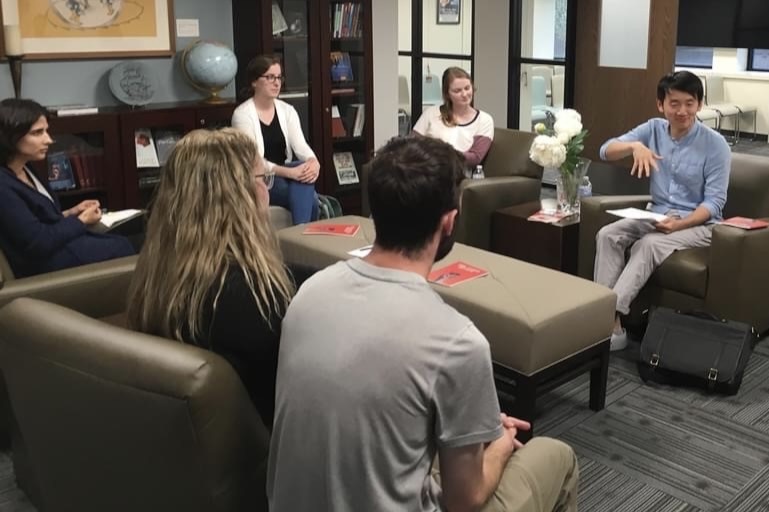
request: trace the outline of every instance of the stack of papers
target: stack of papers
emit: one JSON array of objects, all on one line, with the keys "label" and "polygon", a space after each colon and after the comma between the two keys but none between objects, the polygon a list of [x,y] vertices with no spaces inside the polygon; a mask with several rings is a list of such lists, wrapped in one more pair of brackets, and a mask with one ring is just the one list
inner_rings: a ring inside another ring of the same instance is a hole
[{"label": "stack of papers", "polygon": [[623,208],[625,209],[607,210],[608,213],[619,217],[642,220],[652,220],[658,222],[667,218],[666,215],[636,208]]}]

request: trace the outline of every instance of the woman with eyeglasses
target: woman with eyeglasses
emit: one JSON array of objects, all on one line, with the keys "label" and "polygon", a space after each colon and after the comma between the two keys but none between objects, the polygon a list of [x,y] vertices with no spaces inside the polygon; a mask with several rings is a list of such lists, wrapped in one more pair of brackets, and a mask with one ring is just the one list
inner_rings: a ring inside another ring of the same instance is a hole
[{"label": "woman with eyeglasses", "polygon": [[122,236],[92,233],[88,228],[99,223],[102,215],[99,200],[85,200],[70,208],[62,211],[58,198],[50,189],[46,181],[38,179],[28,166],[29,162],[46,160],[48,150],[53,141],[48,132],[48,111],[33,100],[8,98],[0,101],[0,247],[16,277],[24,277],[135,254],[130,241]]},{"label": "woman with eyeglasses", "polygon": [[269,183],[272,178],[250,137],[232,128],[225,128],[217,131],[195,130],[185,135],[172,150],[157,189],[143,247],[130,285],[127,312],[128,325],[132,329],[192,344],[216,352],[227,359],[239,375],[267,428],[272,426],[277,359],[282,317],[296,287],[283,262],[269,217]]},{"label": "woman with eyeglasses", "polygon": [[270,194],[270,203],[290,209],[294,225],[309,222],[318,218],[318,207],[314,184],[318,177],[320,166],[316,156],[306,141],[302,130],[298,113],[294,107],[278,98],[283,80],[281,62],[274,57],[258,56],[249,63],[246,70],[250,98],[236,108],[231,119],[232,126],[246,133],[256,141],[259,153],[266,161],[267,169],[275,173],[275,182]]}]

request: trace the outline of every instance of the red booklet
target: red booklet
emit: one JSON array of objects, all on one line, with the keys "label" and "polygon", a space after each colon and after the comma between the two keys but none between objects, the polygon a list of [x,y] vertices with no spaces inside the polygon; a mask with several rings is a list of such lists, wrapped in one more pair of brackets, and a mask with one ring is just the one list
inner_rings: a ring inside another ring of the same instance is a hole
[{"label": "red booklet", "polygon": [[488,271],[461,261],[458,261],[449,265],[432,271],[428,276],[428,281],[440,285],[451,287],[470,280],[488,275]]},{"label": "red booklet", "polygon": [[314,235],[324,235],[345,236],[350,237],[356,235],[360,227],[358,224],[310,224],[304,229],[303,234]]},{"label": "red booklet", "polygon": [[554,213],[546,213],[542,210],[540,210],[528,217],[527,220],[540,222],[547,223],[555,223],[571,215],[559,211]]},{"label": "red booklet", "polygon": [[722,224],[739,228],[749,230],[768,227],[769,225],[766,221],[755,219],[735,216],[721,221],[721,225]]}]

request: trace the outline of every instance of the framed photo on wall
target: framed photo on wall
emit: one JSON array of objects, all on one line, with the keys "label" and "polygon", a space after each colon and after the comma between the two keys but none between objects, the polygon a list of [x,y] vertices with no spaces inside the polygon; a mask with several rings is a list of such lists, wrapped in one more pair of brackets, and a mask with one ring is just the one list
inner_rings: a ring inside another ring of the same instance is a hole
[{"label": "framed photo on wall", "polygon": [[461,0],[437,0],[437,24],[459,24],[460,22]]},{"label": "framed photo on wall", "polygon": [[26,59],[50,60],[61,59],[146,57],[172,56],[175,51],[175,36],[173,28],[173,0],[2,0],[2,25],[19,26],[22,48]]}]

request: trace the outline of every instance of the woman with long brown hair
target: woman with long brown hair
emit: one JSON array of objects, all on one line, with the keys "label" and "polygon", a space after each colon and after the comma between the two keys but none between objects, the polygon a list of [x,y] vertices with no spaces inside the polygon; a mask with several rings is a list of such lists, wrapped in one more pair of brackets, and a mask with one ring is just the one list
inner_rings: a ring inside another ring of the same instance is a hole
[{"label": "woman with long brown hair", "polygon": [[274,403],[275,376],[281,320],[295,287],[284,265],[268,215],[268,191],[274,177],[266,168],[251,139],[236,129],[226,128],[218,131],[196,130],[183,137],[174,148],[164,169],[152,207],[145,240],[130,287],[127,315],[130,328],[207,348],[224,356],[238,372],[267,427],[271,428]]},{"label": "woman with long brown hair", "polygon": [[442,78],[442,86],[443,104],[430,107],[424,111],[413,128],[415,133],[443,140],[464,154],[467,167],[473,167],[482,163],[490,147],[494,134],[494,122],[492,117],[487,113],[475,108],[473,103],[475,91],[471,76],[464,69],[457,67],[449,67],[444,72]]}]

